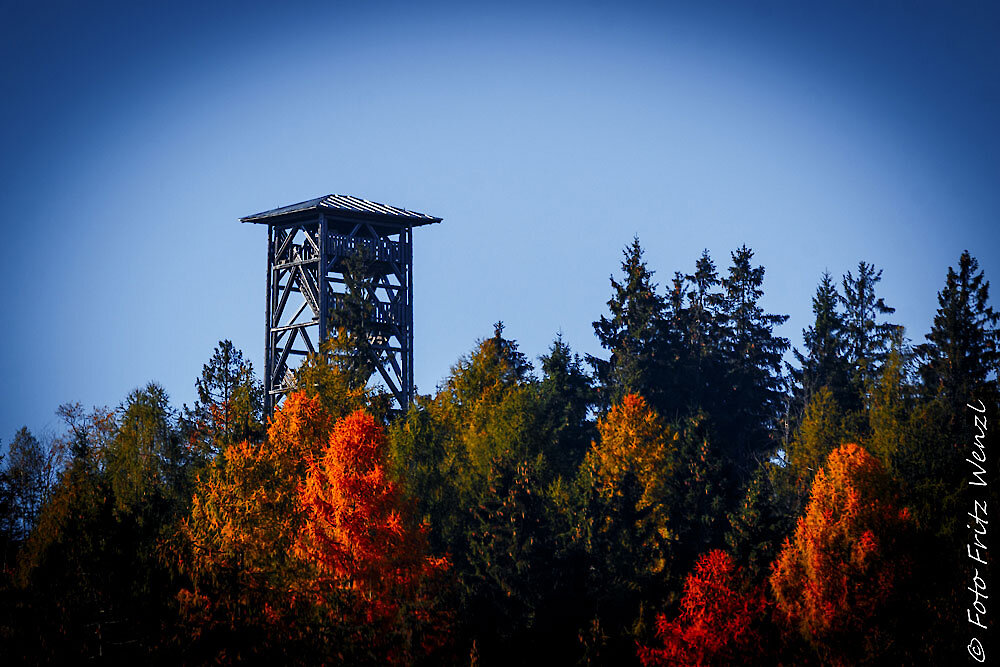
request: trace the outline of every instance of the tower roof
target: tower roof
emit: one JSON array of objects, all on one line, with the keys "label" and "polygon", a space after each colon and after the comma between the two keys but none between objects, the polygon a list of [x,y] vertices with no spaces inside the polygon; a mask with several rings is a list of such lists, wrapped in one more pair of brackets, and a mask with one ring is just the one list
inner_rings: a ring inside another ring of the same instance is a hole
[{"label": "tower roof", "polygon": [[240,219],[241,222],[262,223],[277,222],[279,218],[287,218],[314,211],[324,211],[339,217],[356,218],[389,222],[411,226],[417,226],[441,222],[440,218],[347,195],[337,195],[332,194],[278,208],[246,216]]}]

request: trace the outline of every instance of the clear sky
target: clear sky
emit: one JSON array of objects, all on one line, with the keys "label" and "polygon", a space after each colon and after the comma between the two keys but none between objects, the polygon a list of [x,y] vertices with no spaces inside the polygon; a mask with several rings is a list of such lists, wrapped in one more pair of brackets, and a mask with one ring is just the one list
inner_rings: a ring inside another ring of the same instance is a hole
[{"label": "clear sky", "polygon": [[415,230],[415,374],[419,391],[432,391],[454,362],[501,319],[529,357],[544,353],[558,330],[578,352],[599,353],[590,323],[604,312],[623,247],[638,233],[661,286],[708,248],[723,270],[732,250],[745,242],[767,268],[765,306],[792,317],[781,333],[800,345],[800,331],[811,322],[810,300],[824,268],[839,276],[864,259],[884,269],[881,292],[916,342],[928,331],[947,268],[968,247],[1000,290],[1000,14],[993,3],[564,3],[359,3],[11,2],[0,3],[0,276],[3,280],[0,437],[5,444],[22,423],[39,433],[60,428],[53,411],[64,401],[116,406],[131,389],[156,379],[178,405],[195,399],[194,381],[219,339],[229,338],[262,367],[266,231],[237,223],[240,216],[330,193],[349,194],[443,217],[445,223]]}]

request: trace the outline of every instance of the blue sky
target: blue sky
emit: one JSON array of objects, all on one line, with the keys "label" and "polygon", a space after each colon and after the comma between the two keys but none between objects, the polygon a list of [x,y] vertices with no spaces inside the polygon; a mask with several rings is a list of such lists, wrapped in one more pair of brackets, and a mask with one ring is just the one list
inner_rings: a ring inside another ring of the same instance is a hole
[{"label": "blue sky", "polygon": [[531,358],[544,353],[558,330],[578,352],[599,353],[590,323],[603,313],[623,247],[638,233],[661,285],[677,270],[689,271],[704,247],[724,269],[731,250],[746,243],[767,268],[765,305],[792,318],[780,331],[797,343],[810,320],[810,299],[824,268],[839,276],[863,259],[884,268],[881,292],[917,342],[930,325],[946,270],[967,247],[994,281],[1000,276],[997,227],[1000,211],[1000,12],[985,3],[881,3],[874,9],[844,3],[524,4],[308,3],[40,3],[0,5],[0,205],[3,326],[0,438],[6,443],[22,423],[37,432],[58,430],[55,407],[67,401],[116,406],[131,389],[156,379],[179,405],[194,400],[194,381],[218,340],[228,337],[262,367],[265,230],[237,220],[239,216],[329,193],[350,194],[443,217],[444,223],[415,231],[415,373],[419,391],[432,391],[453,363],[501,319]]}]

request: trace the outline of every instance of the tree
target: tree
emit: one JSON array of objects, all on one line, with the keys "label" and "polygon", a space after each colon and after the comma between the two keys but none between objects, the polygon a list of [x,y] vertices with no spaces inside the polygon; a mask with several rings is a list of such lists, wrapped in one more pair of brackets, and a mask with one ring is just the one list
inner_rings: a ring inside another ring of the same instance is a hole
[{"label": "tree", "polygon": [[841,299],[830,272],[824,272],[812,301],[814,321],[803,333],[805,353],[794,350],[794,356],[801,367],[791,372],[800,393],[798,400],[801,409],[811,401],[813,394],[823,387],[829,388],[835,400],[843,407],[854,407],[858,399],[850,394],[850,373],[846,355],[845,321],[839,309]]},{"label": "tree", "polygon": [[761,635],[757,627],[767,606],[761,591],[744,592],[741,588],[741,572],[729,554],[720,550],[713,550],[699,557],[693,571],[686,577],[680,615],[672,622],[663,613],[657,617],[656,630],[662,647],[638,646],[638,654],[641,664],[645,667],[660,665],[724,665],[760,661],[767,649],[761,642]]},{"label": "tree", "polygon": [[329,330],[334,333],[333,356],[338,367],[345,373],[350,390],[363,389],[377,368],[377,356],[372,344],[381,334],[374,329],[375,316],[373,301],[377,287],[371,264],[372,259],[366,252],[363,246],[359,246],[354,254],[347,257],[343,269],[345,291],[338,306],[331,309]]},{"label": "tree", "polygon": [[684,510],[674,505],[679,483],[673,476],[680,466],[675,455],[680,435],[666,425],[645,399],[635,394],[629,394],[596,423],[600,436],[590,449],[581,468],[579,478],[583,507],[577,522],[589,561],[588,587],[595,627],[601,627],[606,634],[601,661],[614,661],[632,653],[635,639],[640,635],[644,603],[649,600],[659,601],[666,594],[675,562],[674,546],[682,539],[674,514]]},{"label": "tree", "polygon": [[[725,373],[726,360],[723,353],[723,342],[726,333],[725,296],[721,289],[722,284],[716,266],[706,248],[696,263],[695,272],[684,277],[691,287],[687,290],[688,302],[687,308],[678,311],[675,304],[673,313],[683,333],[684,347],[684,362],[680,370],[689,378],[681,385],[686,396],[685,412],[701,410],[711,414],[723,404],[719,394],[726,394],[720,382]],[[679,288],[675,277],[675,296],[684,290]]]},{"label": "tree", "polygon": [[781,373],[782,357],[790,345],[787,339],[774,335],[773,329],[788,320],[788,315],[765,314],[759,303],[763,293],[764,266],[752,266],[753,251],[744,246],[732,253],[732,264],[722,282],[725,293],[724,310],[726,317],[725,351],[728,358],[728,370],[725,385],[728,390],[725,410],[716,416],[722,426],[721,433],[729,458],[734,464],[737,479],[745,484],[758,464],[770,456],[776,444],[773,437],[784,402],[784,380]]},{"label": "tree", "polygon": [[850,271],[843,276],[841,301],[844,307],[845,336],[847,347],[847,358],[850,365],[856,394],[863,396],[866,383],[873,378],[890,350],[893,338],[898,331],[898,326],[881,320],[882,316],[894,314],[895,309],[886,305],[883,298],[876,296],[876,284],[881,281],[882,271],[861,260],[858,265],[858,273],[855,277]]},{"label": "tree", "polygon": [[163,389],[154,383],[130,393],[115,415],[96,410],[88,418],[77,404],[59,408],[71,431],[61,441],[70,442],[75,454],[59,481],[19,559],[18,583],[25,596],[24,614],[36,631],[18,649],[25,659],[53,662],[74,662],[99,656],[118,661],[132,660],[155,651],[163,655],[165,637],[170,636],[174,618],[171,600],[175,587],[174,575],[161,555],[162,540],[172,531],[175,520],[185,511],[190,486],[184,449],[175,426],[174,412]]},{"label": "tree", "polygon": [[295,544],[296,553],[305,561],[315,564],[320,575],[319,586],[326,584],[355,591],[362,622],[377,625],[376,642],[390,662],[410,663],[417,657],[441,647],[447,636],[447,616],[434,609],[429,582],[441,579],[448,569],[447,559],[427,556],[426,524],[415,525],[398,485],[388,477],[385,458],[386,442],[384,431],[370,415],[358,410],[337,422],[321,455],[311,461],[298,495],[305,516]]},{"label": "tree", "polygon": [[381,421],[387,421],[393,396],[379,387],[369,387],[356,376],[347,357],[341,352],[350,340],[342,331],[321,343],[319,353],[308,356],[294,374],[294,388],[310,397],[316,397],[328,416],[334,421],[346,416],[358,409],[364,409]]},{"label": "tree", "polygon": [[743,500],[728,516],[729,528],[725,535],[725,543],[736,564],[744,570],[747,583],[751,585],[763,584],[770,572],[770,564],[774,561],[781,544],[793,527],[793,521],[783,509],[773,483],[774,465],[770,462],[759,467],[748,485]]},{"label": "tree", "polygon": [[945,287],[938,293],[938,308],[931,331],[926,336],[927,342],[917,347],[917,353],[922,361],[919,371],[925,394],[931,397],[940,396],[950,406],[957,421],[965,405],[977,394],[987,400],[996,394],[995,378],[1000,360],[997,323],[1000,316],[989,305],[989,284],[974,257],[966,250],[960,256],[957,273],[952,267],[948,268]]},{"label": "tree", "polygon": [[549,354],[540,358],[543,376],[538,386],[538,403],[548,458],[557,473],[569,478],[573,477],[595,435],[594,426],[588,418],[589,409],[595,404],[596,398],[591,379],[583,368],[581,358],[573,353],[559,334],[550,347]]},{"label": "tree", "polygon": [[79,402],[61,404],[55,412],[62,420],[68,431],[60,438],[60,446],[64,451],[68,451],[74,460],[85,461],[88,466],[95,466],[103,460],[106,450],[117,432],[118,426],[116,418],[116,412],[106,407],[94,407],[88,415]]},{"label": "tree", "polygon": [[656,293],[657,286],[652,280],[653,274],[646,265],[639,239],[635,237],[632,244],[625,249],[622,265],[625,280],[620,283],[611,277],[613,296],[607,303],[611,318],[603,316],[592,324],[602,347],[610,351],[610,359],[604,360],[588,355],[588,361],[593,365],[602,393],[602,403],[605,408],[620,401],[627,393],[636,393],[654,401],[659,398],[657,379],[659,373],[657,348],[662,330],[662,322],[665,306],[665,300]]},{"label": "tree", "polygon": [[165,390],[158,384],[151,382],[146,387],[132,391],[119,408],[118,427],[115,436],[103,453],[103,473],[108,477],[118,511],[133,514],[141,520],[145,517],[155,521],[158,514],[174,515],[186,506],[190,491],[187,454],[176,426],[176,415]]},{"label": "tree", "polygon": [[252,365],[229,340],[223,340],[218,344],[196,383],[198,398],[192,410],[186,407],[183,422],[189,441],[194,447],[196,455],[205,460],[212,458],[228,446],[242,440],[259,441],[263,435],[263,386],[255,377]]},{"label": "tree", "polygon": [[780,616],[812,646],[822,660],[834,664],[850,664],[900,655],[901,647],[893,643],[891,603],[899,599],[911,567],[908,540],[914,527],[908,509],[899,507],[892,481],[877,460],[857,444],[845,444],[834,450],[816,475],[804,516],[799,519],[792,539],[785,540],[769,580]]},{"label": "tree", "polygon": [[806,406],[797,432],[786,448],[785,455],[786,466],[782,472],[790,486],[789,491],[800,499],[807,496],[815,475],[820,469],[830,453],[843,443],[856,439],[861,435],[851,425],[851,421],[828,387],[823,386],[814,392]]},{"label": "tree", "polygon": [[25,426],[17,431],[8,448],[4,463],[3,472],[6,476],[12,519],[12,534],[15,540],[23,542],[29,535],[45,502],[48,498],[55,481],[59,465],[59,451],[50,444],[44,447]]},{"label": "tree", "polygon": [[601,437],[588,452],[585,464],[590,471],[597,494],[607,500],[624,492],[620,486],[627,475],[635,476],[642,494],[637,508],[651,513],[661,539],[669,539],[669,529],[666,524],[663,504],[674,461],[670,451],[680,437],[662,422],[658,415],[640,395],[627,394],[620,405],[614,406],[608,414],[596,424]]}]

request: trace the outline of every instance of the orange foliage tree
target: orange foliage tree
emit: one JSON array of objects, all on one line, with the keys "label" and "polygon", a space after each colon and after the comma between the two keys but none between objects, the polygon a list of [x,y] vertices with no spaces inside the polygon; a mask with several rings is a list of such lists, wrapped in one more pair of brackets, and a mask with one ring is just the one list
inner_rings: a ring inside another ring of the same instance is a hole
[{"label": "orange foliage tree", "polygon": [[694,569],[685,580],[680,616],[672,621],[662,614],[657,617],[657,635],[663,644],[662,648],[639,646],[638,655],[643,666],[684,664],[689,665],[738,664],[746,657],[752,655],[759,657],[762,649],[755,622],[765,610],[766,604],[761,593],[744,593],[739,589],[740,571],[729,554],[720,550],[713,550],[699,557]]},{"label": "orange foliage tree", "polygon": [[412,662],[415,655],[432,651],[444,644],[447,628],[447,615],[434,609],[434,584],[448,572],[448,561],[428,556],[426,525],[413,526],[411,506],[403,497],[398,486],[387,474],[387,442],[384,430],[368,413],[358,410],[337,422],[321,455],[311,460],[305,481],[299,489],[299,498],[306,517],[296,544],[296,554],[318,568],[321,584],[357,593],[355,607],[364,623],[379,625],[378,637],[392,646],[385,657],[393,662]]},{"label": "orange foliage tree", "polygon": [[[432,609],[430,578],[447,570],[446,562],[426,558],[424,528],[412,526],[407,504],[385,472],[385,435],[373,418],[359,410],[335,423],[319,397],[293,392],[271,419],[266,444],[231,444],[198,481],[190,516],[181,524],[181,569],[191,580],[178,596],[188,629],[204,659],[261,659],[266,657],[325,656],[334,661],[411,661],[414,656],[445,644],[444,616]],[[443,628],[436,633],[424,627],[434,621]]]},{"label": "orange foliage tree", "polygon": [[289,593],[311,577],[308,565],[291,554],[303,519],[297,488],[306,475],[307,461],[322,452],[333,424],[317,399],[293,392],[271,419],[265,445],[243,441],[228,446],[198,479],[189,516],[181,523],[180,569],[191,581],[178,596],[191,636],[215,644],[228,643],[233,633],[253,635],[253,641],[239,641],[250,653],[270,649],[294,639],[294,630],[302,625],[293,621],[302,605],[300,599]]},{"label": "orange foliage tree", "polygon": [[912,521],[907,508],[898,508],[890,479],[877,459],[856,444],[845,444],[834,450],[815,477],[804,516],[799,519],[792,540],[786,539],[772,570],[770,581],[780,616],[810,644],[825,662],[836,664],[854,664],[864,659],[871,660],[894,650],[887,642],[890,636],[880,625],[879,616],[893,600],[910,568],[904,542],[912,527]]}]

